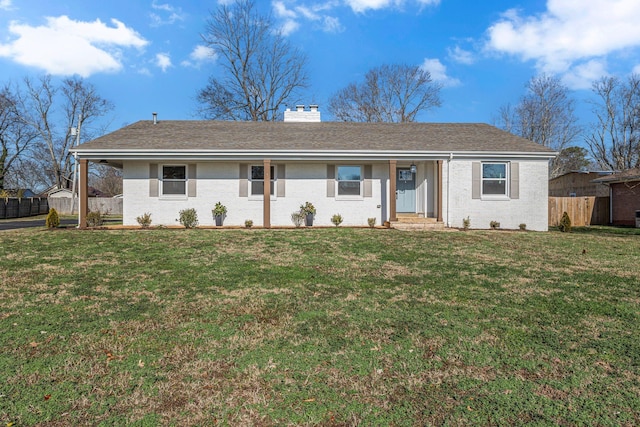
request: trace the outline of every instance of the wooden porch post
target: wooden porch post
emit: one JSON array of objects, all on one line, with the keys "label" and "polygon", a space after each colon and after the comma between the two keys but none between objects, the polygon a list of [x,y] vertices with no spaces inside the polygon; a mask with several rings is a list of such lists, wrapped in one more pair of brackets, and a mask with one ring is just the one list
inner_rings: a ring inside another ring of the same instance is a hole
[{"label": "wooden porch post", "polygon": [[263,228],[270,228],[270,206],[271,178],[270,169],[271,161],[268,159],[264,159],[264,185],[263,208]]},{"label": "wooden porch post", "polygon": [[443,221],[443,211],[442,207],[443,195],[443,160],[437,160],[437,219],[438,223]]},{"label": "wooden porch post", "polygon": [[389,193],[389,221],[397,221],[397,206],[396,201],[397,179],[396,174],[397,160],[389,160],[389,180],[390,184]]},{"label": "wooden porch post", "polygon": [[87,224],[86,219],[88,211],[88,160],[84,159],[80,159],[79,164],[79,184],[78,188],[79,206],[79,228],[86,228]]}]

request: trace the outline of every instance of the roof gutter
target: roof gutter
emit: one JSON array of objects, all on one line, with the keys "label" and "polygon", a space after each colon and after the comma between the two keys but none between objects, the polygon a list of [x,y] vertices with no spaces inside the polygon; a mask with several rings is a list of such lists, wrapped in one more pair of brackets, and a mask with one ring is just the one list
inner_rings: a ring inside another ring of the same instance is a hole
[{"label": "roof gutter", "polygon": [[81,149],[71,150],[81,158],[91,160],[161,160],[165,159],[180,160],[224,161],[245,160],[254,160],[268,158],[275,160],[349,160],[382,161],[391,159],[400,160],[414,160],[418,161],[431,160],[450,160],[454,154],[457,159],[519,159],[548,160],[553,158],[558,154],[554,152],[498,152],[476,151],[455,152],[437,151],[375,151],[353,150],[336,151],[332,150],[303,151],[283,150],[168,150],[164,151],[145,149],[147,150],[113,150],[85,150]]}]

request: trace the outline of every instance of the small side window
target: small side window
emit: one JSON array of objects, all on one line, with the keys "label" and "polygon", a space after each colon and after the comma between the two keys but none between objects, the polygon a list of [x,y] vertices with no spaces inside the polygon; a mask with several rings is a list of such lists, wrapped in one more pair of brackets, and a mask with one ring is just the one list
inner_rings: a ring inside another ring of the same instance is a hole
[{"label": "small side window", "polygon": [[[264,166],[255,165],[251,167],[249,181],[250,191],[250,195],[255,196],[264,196]],[[275,182],[275,170],[274,165],[270,167],[271,178],[270,193],[273,197],[274,194]]]},{"label": "small side window", "polygon": [[337,196],[355,197],[362,196],[362,166],[344,165],[339,165],[337,168],[336,178],[337,184]]},{"label": "small side window", "polygon": [[187,195],[187,180],[186,165],[163,165],[162,168],[161,194],[170,196],[179,195]]},{"label": "small side window", "polygon": [[482,163],[482,194],[492,196],[508,195],[507,183],[508,179],[507,175],[508,167],[507,163]]}]

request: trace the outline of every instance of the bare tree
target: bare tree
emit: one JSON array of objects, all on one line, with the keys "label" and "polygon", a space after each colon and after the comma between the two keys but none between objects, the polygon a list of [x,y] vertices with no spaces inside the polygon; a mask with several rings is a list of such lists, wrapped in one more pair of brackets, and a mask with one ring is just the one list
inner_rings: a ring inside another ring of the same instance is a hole
[{"label": "bare tree", "polygon": [[[35,134],[31,128],[23,124],[21,120],[21,113],[18,109],[18,105],[14,89],[7,84],[0,92],[0,190],[5,189],[6,182],[5,179],[9,174],[13,173],[20,160],[31,146],[35,138]],[[10,182],[17,184],[18,180],[16,176],[13,176]]]},{"label": "bare tree", "polygon": [[433,81],[429,72],[419,67],[401,64],[386,64],[370,70],[366,73],[364,83],[352,83],[335,93],[330,99],[328,110],[338,121],[373,122],[415,122],[418,114],[441,105],[440,94],[441,85]]},{"label": "bare tree", "polygon": [[78,78],[70,78],[63,80],[59,86],[55,86],[50,76],[43,76],[37,82],[29,78],[24,78],[25,92],[18,95],[17,100],[21,113],[21,120],[23,124],[29,126],[37,136],[32,161],[41,163],[46,173],[48,184],[61,188],[67,188],[72,180],[73,166],[73,157],[70,151],[77,137],[72,134],[71,128],[81,130],[85,140],[91,139],[92,134],[84,130],[87,126],[106,114],[113,108],[112,104],[100,96],[93,85],[89,84]]},{"label": "bare tree", "polygon": [[271,16],[263,16],[257,10],[253,0],[236,0],[231,5],[221,4],[216,11],[211,13],[206,26],[206,32],[202,37],[207,46],[217,55],[223,76],[219,79],[211,75],[207,86],[198,93],[197,98],[200,105],[199,114],[205,118],[215,119],[265,121],[272,121],[276,119],[280,110],[291,101],[297,90],[305,88],[307,84],[306,66],[307,58],[300,50],[293,47],[274,26]]},{"label": "bare tree", "polygon": [[[518,103],[514,106],[508,104],[500,108],[496,122],[498,126],[510,132],[550,148],[561,153],[580,135],[581,131],[575,112],[575,101],[571,98],[569,90],[557,77],[542,75],[531,78],[526,85],[527,93],[521,97]],[[562,167],[566,163],[559,157],[551,162],[550,169],[550,176],[556,176],[565,172]]]},{"label": "bare tree", "polygon": [[123,184],[122,171],[108,165],[102,165],[98,164],[93,169],[89,179],[89,184],[103,192],[107,196],[112,197],[123,193]]},{"label": "bare tree", "polygon": [[604,77],[593,84],[593,91],[600,98],[600,102],[595,107],[596,122],[593,126],[591,134],[587,135],[586,140],[592,155],[601,167],[611,170],[623,170],[640,167],[640,75],[633,74],[625,82],[616,77]]}]

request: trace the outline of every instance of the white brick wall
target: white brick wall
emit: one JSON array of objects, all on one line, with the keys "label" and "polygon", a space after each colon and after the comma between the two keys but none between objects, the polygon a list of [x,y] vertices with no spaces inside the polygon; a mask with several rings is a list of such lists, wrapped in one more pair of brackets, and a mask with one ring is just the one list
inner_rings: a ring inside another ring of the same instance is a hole
[{"label": "white brick wall", "polygon": [[[148,211],[152,214],[152,225],[178,225],[179,211],[186,208],[196,208],[200,225],[214,225],[214,219],[211,212],[216,202],[221,201],[228,209],[225,225],[243,226],[246,219],[251,219],[256,227],[263,224],[263,202],[261,197],[239,197],[239,162],[197,162],[197,197],[174,199],[159,197],[149,198],[149,162],[128,161],[124,163],[124,187],[123,219],[124,225],[137,225],[136,217]],[[525,223],[528,230],[548,230],[548,165],[546,161],[519,160],[520,198],[513,200],[479,200],[471,198],[472,176],[472,161],[455,159],[443,164],[443,214],[445,223],[453,227],[462,227],[462,220],[469,216],[472,228],[489,228],[490,220],[501,222],[501,228],[517,229],[520,223]],[[332,225],[330,219],[333,214],[340,213],[344,219],[343,226],[365,226],[369,217],[375,217],[378,226],[388,217],[389,207],[386,195],[388,188],[388,163],[382,162],[372,166],[372,197],[355,200],[344,200],[334,197],[327,197],[327,165],[323,163],[286,163],[285,197],[271,197],[271,226],[292,226],[291,213],[298,210],[300,205],[307,201],[313,203],[317,209],[314,225]],[[435,167],[428,161],[425,171],[426,187],[420,179],[422,191],[426,188],[426,203],[429,213],[436,210]],[[447,196],[447,182],[450,176],[450,195]]]},{"label": "white brick wall", "polygon": [[[215,222],[211,212],[216,202],[221,201],[229,209],[223,225],[243,226],[246,219],[252,219],[255,226],[263,226],[263,197],[239,197],[239,163],[205,162],[197,163],[197,197],[171,199],[160,197],[149,197],[149,162],[124,162],[123,175],[123,191],[124,195],[123,214],[123,224],[128,225],[137,225],[136,217],[146,212],[152,213],[152,225],[178,225],[179,211],[186,208],[196,208],[200,225],[213,225]],[[291,213],[298,210],[301,204],[308,201],[314,204],[317,210],[313,225],[332,225],[330,220],[333,214],[340,213],[344,219],[342,225],[367,225],[367,218],[374,216],[377,220],[377,224],[381,224],[382,209],[377,207],[381,202],[381,183],[387,184],[388,166],[383,164],[373,165],[372,171],[373,185],[373,196],[356,200],[343,200],[327,196],[326,163],[291,163],[286,165],[285,196],[271,198],[271,226],[292,226]]]},{"label": "white brick wall", "polygon": [[[499,200],[472,199],[472,161],[454,159],[450,163],[444,162],[443,171],[444,188],[443,213],[446,221],[452,227],[462,227],[462,220],[468,216],[471,224],[471,228],[488,229],[491,221],[498,221],[503,229],[518,229],[520,223],[526,224],[528,230],[544,231],[548,230],[548,162],[544,160],[519,160],[519,198]],[[446,180],[450,175],[450,196],[446,197],[447,185]],[[450,167],[449,176],[446,170]],[[449,209],[445,206],[449,201]]]}]

